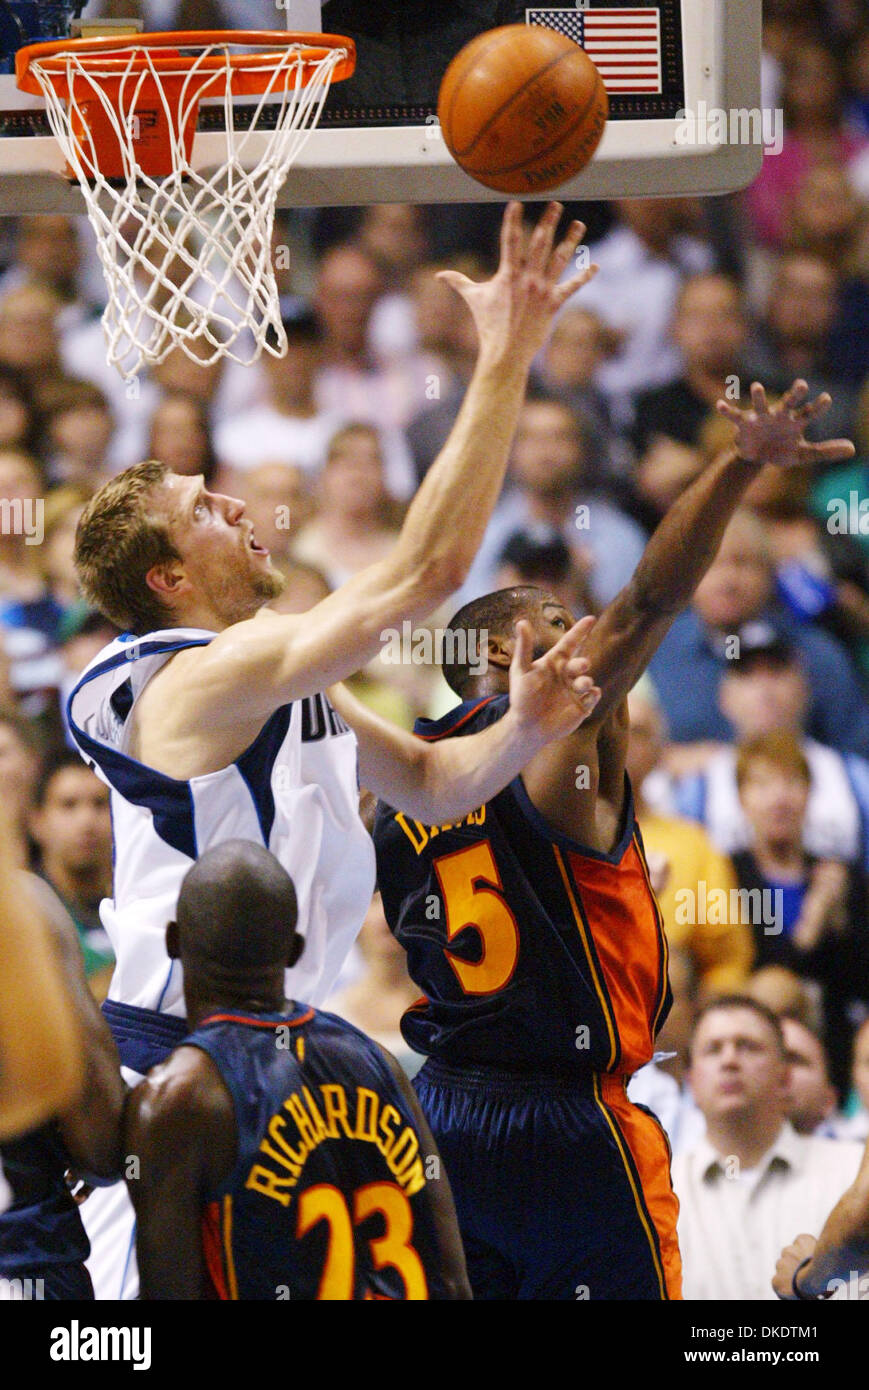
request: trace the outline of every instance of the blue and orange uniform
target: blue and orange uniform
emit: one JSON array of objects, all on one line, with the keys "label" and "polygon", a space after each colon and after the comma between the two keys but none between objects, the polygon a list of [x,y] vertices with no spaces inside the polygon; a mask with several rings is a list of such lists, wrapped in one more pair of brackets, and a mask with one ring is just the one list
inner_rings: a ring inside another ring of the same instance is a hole
[{"label": "blue and orange uniform", "polygon": [[[681,1277],[676,1231],[677,1203],[670,1184],[668,1143],[656,1119],[626,1099],[627,1079],[654,1054],[654,1039],[670,1008],[666,942],[627,782],[622,835],[611,854],[590,850],[550,828],[532,804],[519,777],[486,805],[454,825],[427,827],[381,804],[375,822],[378,880],[389,925],[407,952],[409,973],[425,995],[401,1020],[406,1042],[429,1058],[414,1083],[452,1184],[474,1298],[669,1299],[681,1297]],[[503,717],[506,695],[464,703],[438,722],[419,720],[415,732],[428,740],[468,735]]]},{"label": "blue and orange uniform", "polygon": [[336,1017],[304,1006],[286,1014],[216,1014],[204,1020],[184,1042],[209,1054],[233,1099],[237,1131],[237,1160],[228,1178],[207,1195],[203,1216],[203,1248],[213,1296],[232,1300],[340,1300],[363,1299],[421,1300],[443,1297],[441,1256],[426,1183],[434,1176],[410,1109],[378,1047],[356,1029]]},{"label": "blue and orange uniform", "polygon": [[72,1198],[64,1176],[71,1163],[57,1125],[52,1121],[14,1140],[5,1141],[0,1149],[4,1172],[12,1193],[12,1203],[0,1216],[0,1280],[19,1281],[24,1298],[52,1300],[92,1300],[95,1294],[85,1263],[91,1250],[76,1202]]}]

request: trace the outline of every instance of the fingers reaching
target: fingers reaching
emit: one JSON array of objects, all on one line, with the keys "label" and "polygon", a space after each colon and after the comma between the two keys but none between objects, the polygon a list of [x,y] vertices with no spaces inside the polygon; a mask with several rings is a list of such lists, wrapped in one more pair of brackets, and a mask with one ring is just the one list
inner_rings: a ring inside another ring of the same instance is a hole
[{"label": "fingers reaching", "polygon": [[524,672],[531,668],[533,653],[533,633],[530,623],[524,618],[515,624],[515,642],[511,665],[511,670],[515,672]]},{"label": "fingers reaching", "polygon": [[511,201],[508,205],[503,218],[501,233],[501,254],[502,264],[512,268],[520,268],[523,258],[523,219],[522,204],[517,201]]},{"label": "fingers reaching", "polygon": [[809,394],[808,384],[803,379],[797,379],[782,399],[782,408],[786,410],[797,410],[803,408]]},{"label": "fingers reaching", "polygon": [[814,401],[808,402],[795,410],[796,417],[805,423],[821,417],[828,412],[832,405],[832,398],[828,393],[823,393]]},{"label": "fingers reaching", "polygon": [[803,442],[800,448],[800,461],[804,463],[825,463],[842,462],[852,459],[856,453],[854,442],[844,439],[837,439],[815,444]]},{"label": "fingers reaching", "polygon": [[767,400],[765,388],[758,382],[753,382],[751,388],[751,397],[753,409],[757,415],[765,415],[769,414],[769,408]]},{"label": "fingers reaching", "polygon": [[551,257],[549,268],[549,276],[553,283],[558,283],[574,257],[585,235],[585,225],[579,221],[572,221],[567,234],[555,249]]},{"label": "fingers reaching", "polygon": [[557,202],[552,202],[547,207],[534,230],[529,241],[526,262],[527,268],[536,273],[545,274],[549,265],[556,231],[563,212],[563,205]]},{"label": "fingers reaching", "polygon": [[443,270],[436,272],[435,278],[441,280],[455,290],[460,296],[464,297],[464,293],[467,287],[471,286],[475,283],[462,273],[451,270]]}]

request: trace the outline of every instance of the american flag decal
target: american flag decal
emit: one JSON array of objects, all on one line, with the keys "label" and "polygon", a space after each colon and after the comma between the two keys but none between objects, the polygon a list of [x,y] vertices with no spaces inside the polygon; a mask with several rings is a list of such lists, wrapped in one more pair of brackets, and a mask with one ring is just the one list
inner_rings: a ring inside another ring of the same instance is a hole
[{"label": "american flag decal", "polygon": [[530,8],[526,12],[527,24],[553,28],[581,45],[596,65],[609,94],[662,94],[661,21],[658,7],[607,9]]}]

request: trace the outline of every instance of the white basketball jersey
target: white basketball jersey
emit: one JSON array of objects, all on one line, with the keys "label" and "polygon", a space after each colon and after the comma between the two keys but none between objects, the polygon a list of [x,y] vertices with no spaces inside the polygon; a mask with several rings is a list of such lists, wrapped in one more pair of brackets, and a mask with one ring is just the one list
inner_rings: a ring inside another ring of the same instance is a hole
[{"label": "white basketball jersey", "polygon": [[145,685],[178,650],[210,643],[214,632],[174,628],[139,637],[126,634],[111,642],[86,669],[68,700],[70,730],[83,757],[110,788],[114,838],[113,898],[102,903],[101,916],[118,961],[108,997],[122,1003],[184,1016],[180,963],[170,961],[165,948],[165,927],[173,917],[183,877],[198,855],[234,837],[255,841],[272,851],[294,880],[299,906],[298,929],[306,940],[301,960],[287,975],[287,995],[319,1006],[331,989],[368,908],[374,885],[374,849],[358,813],[357,748],[355,736],[321,693],[279,708],[266,722],[251,746],[227,768],[202,776],[179,781],[147,767],[126,754],[131,712]]}]

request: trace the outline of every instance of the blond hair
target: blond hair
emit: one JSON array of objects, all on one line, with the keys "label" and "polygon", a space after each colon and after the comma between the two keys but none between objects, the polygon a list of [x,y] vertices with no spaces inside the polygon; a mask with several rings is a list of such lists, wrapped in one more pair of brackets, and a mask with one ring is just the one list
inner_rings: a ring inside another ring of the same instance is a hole
[{"label": "blond hair", "polygon": [[149,513],[149,502],[155,489],[164,482],[170,471],[167,466],[153,459],[131,467],[103,485],[86,506],[76,529],[75,565],[84,597],[117,627],[140,635],[166,625],[171,615],[146,583],[147,572],[156,566],[181,559],[170,539],[167,522],[154,519]]}]

